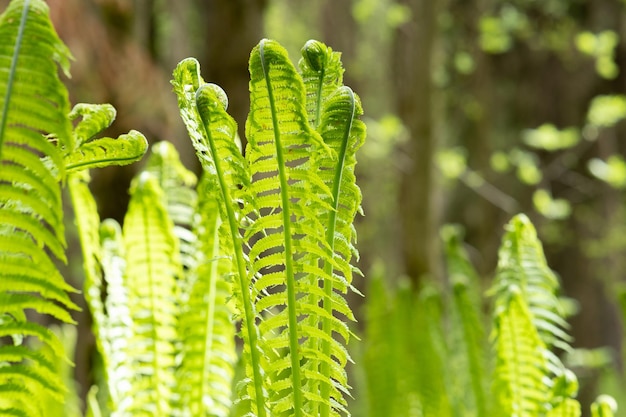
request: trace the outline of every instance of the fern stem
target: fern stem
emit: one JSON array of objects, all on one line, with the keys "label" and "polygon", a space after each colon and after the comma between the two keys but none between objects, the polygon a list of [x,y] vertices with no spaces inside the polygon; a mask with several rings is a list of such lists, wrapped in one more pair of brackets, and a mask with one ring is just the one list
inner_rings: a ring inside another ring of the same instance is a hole
[{"label": "fern stem", "polygon": [[320,123],[321,112],[322,104],[322,97],[324,81],[325,71],[325,66],[322,66],[319,77],[317,93],[315,125],[312,128],[317,129]]},{"label": "fern stem", "polygon": [[265,42],[261,41],[259,48],[260,58],[266,83],[271,110],[277,162],[281,191],[281,196],[285,253],[285,267],[287,294],[287,300],[291,370],[291,375],[293,386],[294,417],[302,417],[302,399],[298,336],[297,327],[296,297],[295,290],[295,279],[293,265],[293,252],[291,230],[291,217],[288,191],[288,183],[285,171],[285,164],[274,96],[268,69],[265,62],[264,49]]},{"label": "fern stem", "polygon": [[0,160],[2,160],[2,152],[6,126],[8,117],[9,105],[12,93],[17,64],[24,31],[29,10],[29,0],[25,0],[24,3],[22,14],[14,51],[9,72],[9,77],[7,83],[7,87],[4,99],[4,105],[2,109],[0,124]]},{"label": "fern stem", "polygon": [[[231,199],[229,188],[224,177],[220,159],[209,127],[210,121],[201,109],[197,110],[201,117],[208,140],[216,170],[216,174],[218,179],[227,214],[230,233],[232,237],[233,251],[235,255],[239,279],[239,284],[242,296],[246,328],[250,350],[251,362],[251,366],[253,371],[255,395],[255,400],[257,408],[257,413],[259,417],[266,417],[266,411],[263,390],[263,380],[261,375],[260,360],[258,346],[258,340],[250,296],[248,289],[246,266],[242,251],[241,239],[234,211],[230,203]],[[197,95],[202,90],[198,89]]]},{"label": "fern stem", "polygon": [[[336,221],[339,204],[341,185],[349,136],[352,129],[352,123],[355,113],[355,99],[353,91],[347,86],[350,97],[352,111],[350,115],[350,120],[343,136],[333,180],[332,196],[333,200],[333,208],[330,213],[327,228],[326,240],[330,248],[331,252],[334,257]],[[324,281],[324,295],[323,306],[329,317],[324,318],[322,324],[322,328],[325,333],[332,338],[332,325],[330,317],[333,313],[332,303],[333,283],[329,278]],[[322,384],[320,393],[322,398],[325,400],[321,406],[320,417],[328,417],[330,414],[330,387],[328,382]],[[321,365],[321,371],[325,381],[330,381],[330,364],[324,361]],[[329,340],[322,340],[322,351],[325,357],[331,358],[331,345]],[[331,262],[326,261],[324,265],[324,270],[327,275],[332,277],[333,271],[333,267]]]}]

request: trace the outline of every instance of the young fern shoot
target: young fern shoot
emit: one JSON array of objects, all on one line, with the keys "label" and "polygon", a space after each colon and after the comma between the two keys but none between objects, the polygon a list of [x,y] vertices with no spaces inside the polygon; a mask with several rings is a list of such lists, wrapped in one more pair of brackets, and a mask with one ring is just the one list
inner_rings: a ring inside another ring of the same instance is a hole
[{"label": "young fern shoot", "polygon": [[245,383],[253,415],[324,416],[347,412],[344,396],[348,393],[345,365],[349,359],[345,346],[351,333],[346,323],[337,315],[353,320],[352,312],[341,294],[351,287],[354,232],[352,221],[360,203],[360,193],[354,182],[354,153],[363,142],[364,126],[357,117],[362,113],[358,99],[349,88],[340,86],[342,69],[337,54],[315,40],[308,43],[313,49],[310,54],[303,53],[323,68],[309,68],[306,62],[300,64],[304,75],[298,73],[281,46],[271,40],[262,40],[251,53],[250,72],[251,109],[246,125],[247,144],[245,161],[235,142],[236,125],[226,113],[225,96],[219,87],[203,83],[196,60],[190,59],[181,62],[174,73],[174,85],[182,115],[207,177],[217,191],[222,220],[220,245],[225,245],[232,260],[236,284],[233,288],[242,323],[247,377]]}]

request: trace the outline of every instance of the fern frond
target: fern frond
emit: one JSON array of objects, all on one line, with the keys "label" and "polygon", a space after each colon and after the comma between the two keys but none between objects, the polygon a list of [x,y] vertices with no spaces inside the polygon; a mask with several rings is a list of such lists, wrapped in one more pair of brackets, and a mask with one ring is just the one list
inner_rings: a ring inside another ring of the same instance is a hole
[{"label": "fern frond", "polygon": [[199,63],[194,59],[187,59],[180,62],[174,72],[173,86],[178,98],[179,108],[197,155],[202,165],[207,184],[217,191],[217,201],[222,224],[219,231],[220,245],[222,253],[231,260],[235,277],[234,296],[242,321],[241,335],[244,341],[244,356],[247,364],[246,371],[247,377],[243,382],[245,393],[242,398],[250,401],[252,412],[261,417],[267,416],[265,385],[260,362],[262,356],[258,343],[258,330],[255,324],[255,316],[254,307],[250,301],[249,284],[247,273],[247,262],[245,258],[239,229],[242,218],[240,204],[247,200],[245,193],[250,179],[246,164],[235,142],[236,123],[226,112],[227,100],[223,90],[217,86],[204,83],[200,75]]},{"label": "fern frond", "polygon": [[508,300],[504,300],[496,307],[494,335],[495,339],[496,359],[494,390],[499,406],[499,410],[502,416],[518,415],[523,416],[531,416],[542,415],[546,410],[548,398],[547,391],[543,381],[548,372],[548,365],[545,355],[546,347],[533,324],[533,317],[527,305],[522,292],[519,288],[512,286],[508,292]]},{"label": "fern frond", "polygon": [[552,383],[551,397],[550,401],[552,408],[546,413],[546,417],[579,417],[581,414],[581,410],[580,403],[574,399],[578,392],[578,382],[574,373],[568,370],[564,370],[561,375],[557,376]]},{"label": "fern frond", "polygon": [[170,415],[174,403],[175,377],[175,342],[177,338],[177,297],[176,280],[181,274],[178,241],[174,235],[173,224],[166,211],[162,192],[155,178],[148,173],[143,173],[134,182],[131,188],[131,201],[124,221],[123,234],[126,257],[125,279],[128,290],[128,302],[133,325],[132,345],[128,353],[132,362],[130,366],[134,373],[130,390],[126,393],[132,400],[127,409],[120,412],[143,413],[156,416]]},{"label": "fern frond", "polygon": [[557,293],[559,288],[558,278],[547,264],[541,243],[538,239],[535,228],[525,215],[517,215],[506,225],[506,233],[503,237],[498,258],[498,267],[494,284],[490,291],[496,298],[496,308],[501,299],[507,302],[509,288],[513,285],[517,286],[525,299],[532,314],[534,326],[538,329],[541,339],[548,348],[554,347],[569,351],[570,336],[565,331],[568,327]]},{"label": "fern frond", "polygon": [[121,226],[114,219],[105,219],[99,228],[98,258],[104,281],[99,275],[85,287],[87,301],[90,307],[94,321],[94,331],[102,359],[106,383],[112,410],[124,410],[133,399],[128,396],[135,370],[132,366],[132,358],[129,353],[129,343],[133,338],[133,330],[134,326],[129,299],[129,290],[124,277],[126,266],[124,245]]},{"label": "fern frond", "polygon": [[302,57],[299,62],[299,66],[303,80],[306,92],[306,105],[309,122],[313,129],[317,129],[321,122],[322,110],[324,101],[334,93],[336,89],[342,86],[343,76],[344,70],[341,63],[341,54],[332,50],[331,48],[316,40],[310,40],[306,42],[301,51]]},{"label": "fern frond", "polygon": [[73,138],[74,148],[65,151],[65,166],[68,172],[113,165],[125,165],[139,160],[145,154],[148,144],[146,139],[140,132],[133,130],[116,139],[110,138],[94,138],[95,135],[109,126],[115,118],[116,113],[114,108],[109,104],[97,105],[80,103],[74,106],[69,115],[71,120],[82,118],[73,132]]},{"label": "fern frond", "polygon": [[[249,258],[252,263],[253,298],[257,312],[264,315],[260,328],[263,343],[273,350],[285,350],[284,359],[273,362],[267,369],[270,382],[270,397],[274,414],[289,413],[301,417],[307,408],[315,409],[315,403],[343,411],[345,403],[342,393],[347,389],[341,345],[331,335],[308,325],[307,317],[314,315],[331,323],[334,332],[347,340],[349,333],[347,326],[318,305],[308,294],[320,294],[319,283],[336,279],[317,263],[322,260],[336,266],[325,236],[324,226],[318,215],[322,209],[332,210],[328,202],[329,189],[318,175],[320,154],[331,152],[319,135],[309,127],[305,106],[305,93],[302,80],[289,61],[285,50],[273,41],[263,40],[252,52],[250,60],[251,109],[246,126],[248,141],[247,156],[253,181],[250,186],[251,197],[256,203],[253,222],[246,232],[245,238],[250,244]],[[323,398],[317,393],[304,388],[308,379],[314,379],[330,389],[332,401]],[[312,348],[306,348],[310,339],[330,344],[331,356]],[[329,378],[320,374],[311,364],[327,364],[331,369]],[[318,281],[312,282],[310,276],[317,277]],[[305,408],[305,402],[313,405]]]},{"label": "fern frond", "polygon": [[[32,401],[42,394],[63,401],[63,383],[54,363],[65,360],[65,353],[56,336],[39,325],[26,321],[25,309],[52,315],[67,323],[74,323],[67,310],[78,309],[66,293],[75,291],[66,283],[53,262],[66,262],[63,217],[59,182],[64,179],[64,168],[60,148],[71,144],[68,95],[58,76],[57,62],[67,72],[70,57],[69,52],[57,36],[49,20],[47,5],[42,0],[12,1],[0,18],[0,58],[11,65],[0,73],[0,200],[0,337],[10,336],[14,342],[0,345],[0,362],[7,366],[0,367],[0,385],[3,389],[0,402],[0,414],[37,416],[43,414],[42,403]],[[50,347],[50,353],[45,354],[30,343],[29,336]]]},{"label": "fern frond", "polygon": [[235,327],[231,318],[234,312],[229,299],[232,293],[231,277],[232,265],[231,259],[223,254],[219,243],[220,219],[214,190],[205,182],[201,181],[198,211],[199,215],[193,231],[198,238],[197,252],[200,254],[196,268],[189,272],[190,282],[188,302],[185,307],[181,321],[184,338],[183,360],[180,379],[183,390],[183,398],[191,411],[192,415],[229,416],[232,405],[232,382],[237,358],[234,341]]},{"label": "fern frond", "polygon": [[465,416],[487,416],[486,386],[485,379],[487,364],[485,350],[484,325],[481,319],[480,309],[481,305],[477,290],[480,286],[479,278],[462,246],[461,231],[453,226],[444,226],[441,233],[445,243],[445,250],[447,273],[452,285],[452,298],[450,306],[450,316],[451,324],[448,331],[448,359],[452,383],[454,391],[450,395],[459,414]]},{"label": "fern frond", "polygon": [[[323,284],[325,294],[323,305],[329,316],[333,316],[334,306],[333,295],[335,291],[346,292],[347,287],[351,286],[353,268],[350,262],[353,254],[359,256],[355,246],[356,234],[353,224],[356,213],[360,210],[361,192],[357,185],[354,171],[356,164],[356,152],[363,143],[365,136],[365,126],[359,118],[362,112],[358,98],[349,87],[340,87],[324,103],[321,124],[318,129],[324,141],[336,154],[336,158],[324,157],[320,158],[320,175],[327,187],[333,191],[328,202],[333,209],[321,214],[321,218],[325,219],[326,241],[334,255],[334,265],[326,261],[324,267],[326,272],[335,278],[331,280],[325,280]],[[326,334],[332,335],[331,319],[325,318],[322,327]],[[322,342],[322,350],[325,355],[330,356],[330,344]],[[329,366],[322,364],[322,373],[326,378],[330,375]],[[328,386],[322,386],[322,398],[329,398]],[[322,416],[327,416],[329,411],[326,407],[322,407]],[[352,314],[348,309],[347,318],[354,321]]]},{"label": "fern frond", "polygon": [[142,157],[148,144],[144,136],[134,131],[115,140],[110,138],[94,139],[97,134],[112,124],[116,114],[115,109],[109,105],[76,104],[69,116],[73,121],[79,119],[72,133],[74,148],[65,149],[64,163],[69,174],[68,184],[82,250],[85,275],[84,288],[85,298],[90,309],[97,346],[102,358],[105,378],[113,409],[124,408],[123,400],[131,382],[132,371],[128,364],[128,351],[125,347],[132,336],[132,326],[127,288],[123,278],[125,267],[121,229],[117,223],[111,220],[105,221],[101,227],[95,201],[89,189],[89,168],[127,164]]},{"label": "fern frond", "polygon": [[[197,182],[195,174],[185,168],[181,162],[177,151],[170,142],[162,141],[151,146],[151,154],[146,164],[145,170],[154,176],[163,192],[166,207],[168,214],[174,223],[174,232],[180,243],[181,263],[187,271],[196,267],[198,253],[198,240],[196,236],[191,230],[193,226],[198,197],[194,188]],[[180,282],[183,293],[182,303],[184,304],[187,282]]]},{"label": "fern frond", "polygon": [[229,275],[232,269],[231,261],[221,253],[219,242],[219,232],[220,218],[215,191],[206,181],[200,182],[199,197],[193,187],[197,177],[183,166],[173,145],[168,142],[159,142],[152,147],[152,154],[145,169],[156,177],[164,193],[168,212],[175,224],[174,231],[181,244],[181,260],[185,270],[184,277],[179,281],[181,318],[179,334],[182,342],[180,367],[177,371],[178,389],[181,395],[181,407],[193,416],[228,416],[232,405],[231,391],[236,355],[234,342],[235,328],[231,320],[233,310],[227,301],[231,293]]},{"label": "fern frond", "polygon": [[591,411],[592,417],[613,417],[617,411],[617,403],[614,398],[608,395],[600,395],[594,402],[591,406]]}]

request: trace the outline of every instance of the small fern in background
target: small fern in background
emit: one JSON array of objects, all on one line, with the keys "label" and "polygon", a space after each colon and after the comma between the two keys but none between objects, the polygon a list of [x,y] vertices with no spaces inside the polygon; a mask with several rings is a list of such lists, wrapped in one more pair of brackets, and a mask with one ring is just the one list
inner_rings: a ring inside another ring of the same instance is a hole
[{"label": "small fern in background", "polygon": [[[576,376],[566,368],[553,350],[566,351],[570,349],[566,323],[559,295],[559,282],[548,266],[535,230],[526,215],[518,215],[509,222],[500,248],[498,268],[490,292],[494,300],[492,316],[491,349],[485,334],[485,321],[478,277],[461,245],[461,237],[458,227],[446,226],[442,231],[451,290],[449,297],[441,297],[442,291],[427,285],[416,294],[403,285],[392,296],[379,279],[374,279],[368,292],[366,343],[364,351],[369,415],[408,416],[561,416],[581,416],[581,406],[575,398],[579,387]],[[592,406],[592,416],[613,416],[617,406],[611,396],[600,396]],[[394,407],[403,404],[399,410]]]}]

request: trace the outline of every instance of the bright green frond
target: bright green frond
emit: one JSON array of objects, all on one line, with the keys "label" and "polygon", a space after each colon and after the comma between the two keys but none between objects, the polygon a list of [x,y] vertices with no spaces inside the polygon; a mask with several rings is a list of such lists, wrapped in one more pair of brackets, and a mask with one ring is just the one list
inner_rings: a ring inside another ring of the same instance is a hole
[{"label": "bright green frond", "polygon": [[[99,229],[100,265],[104,281],[98,277],[84,290],[90,292],[86,297],[94,318],[94,326],[103,363],[106,382],[113,410],[124,409],[123,399],[128,398],[135,372],[132,362],[133,359],[129,352],[129,343],[133,338],[133,330],[134,326],[129,297],[129,289],[124,275],[126,267],[125,252],[121,226],[114,220],[106,219],[102,223]],[[105,290],[105,281],[107,296],[102,304],[103,294]]]},{"label": "bright green frond", "polygon": [[178,242],[173,231],[174,226],[166,211],[163,201],[162,192],[155,178],[148,173],[142,173],[133,183],[131,190],[131,201],[124,221],[123,234],[126,266],[124,276],[128,291],[128,305],[132,319],[133,327],[132,343],[127,353],[131,362],[129,366],[134,372],[130,389],[125,395],[133,401],[123,398],[128,407],[119,412],[146,413],[156,416],[170,415],[174,401],[175,379],[174,373],[178,322],[176,301],[177,295],[176,279],[181,273]]},{"label": "bright green frond", "polygon": [[[73,291],[65,282],[54,262],[66,262],[63,215],[59,182],[65,177],[60,149],[71,144],[68,95],[58,76],[58,63],[68,70],[69,52],[57,36],[49,20],[47,4],[40,0],[26,1],[12,1],[0,18],[0,60],[8,64],[0,74],[0,197],[0,322],[0,337],[10,337],[14,342],[0,345],[0,362],[12,365],[0,367],[0,385],[8,390],[0,395],[0,414],[38,416],[44,412],[42,404],[32,402],[33,397],[63,399],[63,383],[56,368],[49,364],[65,360],[65,352],[57,337],[39,325],[26,321],[25,311],[49,315],[67,323],[73,322],[68,310],[78,310],[66,292]],[[37,341],[51,348],[46,355],[37,346]]]},{"label": "bright green frond", "polygon": [[[145,170],[154,176],[163,192],[164,201],[168,214],[174,223],[174,231],[180,243],[181,262],[186,271],[195,268],[197,261],[198,244],[196,236],[191,230],[195,220],[198,196],[194,188],[197,182],[195,174],[185,168],[181,162],[178,153],[173,145],[165,140],[152,145],[151,154],[147,162]],[[189,284],[184,276],[180,284],[182,291],[182,304],[186,301]]]},{"label": "bright green frond", "polygon": [[559,284],[557,277],[547,264],[541,243],[538,239],[535,228],[525,215],[517,215],[506,225],[506,233],[503,238],[499,253],[498,267],[494,284],[490,291],[496,297],[496,309],[501,300],[507,303],[508,291],[514,284],[521,292],[522,296],[526,301],[533,316],[533,324],[538,330],[543,342],[549,348],[554,347],[568,351],[570,338],[564,330],[568,328],[558,296]]},{"label": "bright green frond", "polygon": [[613,417],[617,411],[617,403],[614,398],[608,395],[600,395],[594,402],[591,407],[592,417]]},{"label": "bright green frond", "polygon": [[194,416],[228,416],[232,405],[232,395],[231,391],[236,353],[234,342],[235,327],[231,320],[233,309],[228,300],[232,292],[229,277],[232,270],[232,263],[221,251],[219,243],[220,218],[215,191],[206,180],[201,182],[198,195],[193,187],[197,181],[196,176],[183,166],[173,145],[168,142],[159,142],[153,146],[146,170],[154,175],[163,190],[167,210],[175,225],[174,231],[180,242],[181,259],[185,274],[179,281],[179,297],[178,304],[180,309],[179,332],[181,343],[181,363],[177,370],[177,389],[180,394],[180,407],[184,413]]},{"label": "bright green frond", "polygon": [[81,118],[73,132],[74,144],[75,148],[67,149],[64,156],[66,168],[69,172],[113,165],[127,165],[140,159],[145,154],[148,144],[146,138],[139,132],[133,130],[116,139],[110,138],[97,138],[93,137],[111,125],[116,115],[115,109],[109,104],[99,105],[79,103],[73,108],[69,115],[71,121]]},{"label": "bright green frond", "polygon": [[[249,256],[253,266],[249,275],[256,291],[252,294],[256,309],[264,319],[260,326],[263,344],[286,350],[281,356],[286,360],[274,362],[267,372],[270,380],[270,399],[274,412],[289,412],[297,416],[307,412],[315,414],[318,406],[339,409],[345,401],[336,384],[347,388],[341,365],[331,352],[340,350],[332,347],[340,342],[328,335],[345,333],[329,312],[318,308],[319,298],[312,296],[323,281],[334,281],[333,269],[337,266],[326,238],[325,226],[318,215],[324,210],[332,210],[329,197],[330,189],[318,175],[321,157],[333,152],[324,144],[320,135],[309,126],[305,105],[305,91],[303,81],[287,57],[286,51],[274,41],[264,40],[251,52],[250,73],[251,108],[246,127],[248,142],[246,157],[249,162],[252,179],[250,192],[256,206],[249,211],[253,221],[245,233],[250,246]],[[316,324],[311,326],[309,317],[327,317],[328,333],[320,332]],[[332,401],[309,389],[318,386],[328,388],[332,393]],[[313,346],[323,342],[330,347],[325,353],[305,346]],[[330,368],[326,375],[319,373],[316,368],[319,364]],[[325,270],[320,261],[328,262],[331,266],[330,270]],[[272,281],[262,280],[268,274],[272,274]],[[287,380],[290,389],[283,388]]]},{"label": "bright green frond", "polygon": [[546,348],[533,324],[533,317],[521,291],[516,287],[511,287],[509,291],[508,300],[503,300],[497,307],[495,314],[495,328],[494,328],[496,359],[494,390],[499,408],[500,415],[505,416],[518,415],[522,417],[530,417],[544,414],[549,399],[544,379],[548,373],[545,352]]},{"label": "bright green frond", "polygon": [[461,232],[457,227],[449,225],[442,229],[441,234],[444,239],[447,273],[452,285],[452,299],[450,305],[450,325],[447,334],[449,373],[452,384],[451,391],[451,397],[454,401],[453,405],[459,414],[465,416],[482,416],[487,415],[486,387],[486,372],[487,362],[484,325],[481,315],[479,296],[480,282],[478,275],[469,261],[467,253],[462,247]]},{"label": "bright green frond", "polygon": [[316,130],[321,122],[321,117],[323,104],[328,97],[334,93],[336,89],[342,85],[343,74],[344,70],[340,60],[341,54],[338,52],[334,52],[331,48],[316,40],[309,40],[303,47],[301,51],[302,57],[299,62],[299,66],[302,76],[306,91],[306,105],[309,123]]},{"label": "bright green frond", "polygon": [[77,149],[65,158],[66,169],[70,172],[80,170],[117,165],[128,165],[141,159],[145,153],[148,147],[148,142],[144,135],[135,130],[131,130],[128,134],[121,135],[116,139],[106,137],[95,139],[83,144]]},{"label": "bright green frond", "polygon": [[46,3],[41,0],[12,1],[0,18],[0,58],[5,62],[11,62],[9,70],[0,76],[0,156],[4,161],[6,148],[15,136],[21,136],[24,129],[37,134],[54,134],[61,146],[71,146],[71,126],[67,116],[69,112],[69,103],[67,91],[59,79],[57,63],[67,75],[69,68],[70,52],[58,37],[50,21]]},{"label": "bright green frond", "polygon": [[201,76],[198,62],[194,59],[185,59],[176,67],[172,83],[177,96],[181,115],[204,171],[204,180],[209,188],[214,189],[222,223],[218,231],[221,253],[232,261],[232,271],[236,277],[233,289],[235,301],[242,320],[241,334],[244,341],[244,356],[247,364],[246,371],[247,377],[241,385],[243,390],[242,400],[250,401],[252,411],[261,417],[266,417],[265,392],[260,361],[261,353],[257,342],[258,331],[255,325],[255,315],[250,299],[247,271],[247,262],[245,258],[239,230],[242,222],[241,203],[248,200],[246,196],[247,188],[250,178],[245,161],[236,143],[236,122],[226,113],[227,99],[222,89],[212,84],[205,84]]}]

